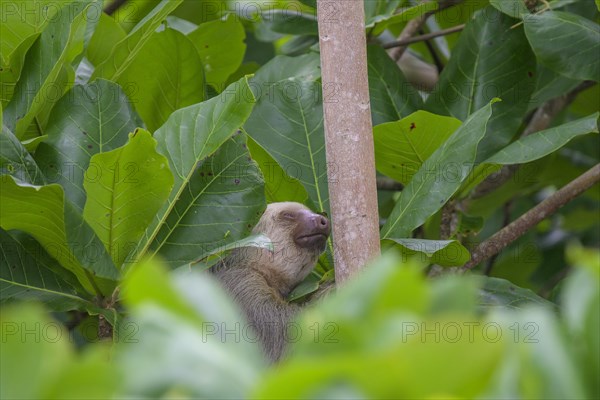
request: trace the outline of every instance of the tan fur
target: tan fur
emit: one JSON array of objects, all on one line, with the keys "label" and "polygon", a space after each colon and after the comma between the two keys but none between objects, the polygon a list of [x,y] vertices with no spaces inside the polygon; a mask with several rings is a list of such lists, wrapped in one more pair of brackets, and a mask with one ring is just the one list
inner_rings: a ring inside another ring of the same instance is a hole
[{"label": "tan fur", "polygon": [[325,246],[325,241],[329,234],[329,223],[326,218],[314,213],[301,204],[292,202],[270,203],[254,230],[255,234],[262,233],[270,238],[274,246],[273,251],[251,247],[235,249],[227,258],[211,269],[242,309],[248,321],[256,332],[267,356],[274,361],[278,360],[284,352],[286,343],[286,332],[289,323],[300,309],[298,305],[289,303],[286,299],[290,292],[311,272]]}]

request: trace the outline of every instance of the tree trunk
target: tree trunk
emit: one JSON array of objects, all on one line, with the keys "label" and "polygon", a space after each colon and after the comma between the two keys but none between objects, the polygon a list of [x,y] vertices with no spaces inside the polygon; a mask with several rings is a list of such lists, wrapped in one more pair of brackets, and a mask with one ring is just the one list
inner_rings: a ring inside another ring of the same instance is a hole
[{"label": "tree trunk", "polygon": [[336,281],[342,282],[353,275],[380,252],[379,226],[373,141],[367,73],[366,45],[363,1],[342,1],[318,0],[317,5],[321,58],[324,117],[329,190],[332,218]]}]

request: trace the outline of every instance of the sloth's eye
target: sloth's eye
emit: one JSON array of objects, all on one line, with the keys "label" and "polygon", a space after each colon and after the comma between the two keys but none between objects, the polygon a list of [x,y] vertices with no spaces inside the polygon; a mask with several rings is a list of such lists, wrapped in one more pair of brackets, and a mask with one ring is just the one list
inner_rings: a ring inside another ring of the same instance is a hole
[{"label": "sloth's eye", "polygon": [[280,216],[281,216],[281,218],[289,220],[294,220],[295,218],[294,214],[290,212],[282,212]]}]

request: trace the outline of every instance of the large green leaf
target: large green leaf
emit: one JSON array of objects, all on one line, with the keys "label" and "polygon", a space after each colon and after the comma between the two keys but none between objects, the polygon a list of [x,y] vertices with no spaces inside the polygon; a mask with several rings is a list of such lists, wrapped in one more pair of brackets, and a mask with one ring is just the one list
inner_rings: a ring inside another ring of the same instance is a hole
[{"label": "large green leaf", "polygon": [[6,126],[2,125],[2,129],[0,132],[0,174],[7,174],[15,177],[21,181],[37,185],[44,185],[45,179],[41,171],[33,158],[21,143]]},{"label": "large green leaf", "polygon": [[372,36],[377,36],[384,32],[389,26],[396,24],[409,21],[412,19],[422,16],[428,12],[434,11],[438,9],[438,3],[434,2],[424,2],[411,7],[405,7],[398,10],[393,15],[384,15],[377,18],[375,22],[368,24],[367,28],[372,27],[372,30],[368,33]]},{"label": "large green leaf", "polygon": [[35,158],[49,181],[58,183],[64,188],[66,196],[78,210],[82,213],[86,198],[83,186],[84,176],[89,173],[91,178],[97,177],[96,171],[88,170],[91,158],[94,154],[115,149],[125,144],[129,133],[134,131],[140,123],[126,96],[117,84],[100,79],[92,83],[75,87],[56,104],[47,128],[48,139],[37,147]]},{"label": "large green leaf", "polygon": [[18,46],[13,52],[8,60],[0,60],[2,64],[0,71],[0,103],[4,106],[6,106],[13,96],[16,85],[21,75],[21,73],[27,52],[40,35],[37,32],[36,34],[29,36],[22,42]]},{"label": "large green leaf", "polygon": [[381,231],[382,238],[408,238],[411,232],[442,207],[446,202],[457,190],[472,170],[477,152],[478,145],[485,133],[487,123],[492,113],[492,102],[471,115],[453,135],[426,160],[410,182],[403,190],[401,195],[387,221]]},{"label": "large green leaf", "polygon": [[[260,212],[264,198],[260,200],[254,192],[263,192],[262,183],[253,179],[256,173],[254,165],[250,163],[245,144],[240,142],[241,137],[229,143],[218,156],[209,161],[205,160],[234,134],[250,115],[255,100],[246,79],[242,78],[228,87],[222,94],[207,101],[174,112],[167,122],[154,135],[158,143],[158,151],[167,157],[175,182],[167,203],[157,214],[139,244],[137,255],[144,256],[150,248],[168,258],[174,267],[201,257],[206,252],[213,249],[203,248],[201,243],[219,245],[238,239],[246,231],[249,217]],[[203,196],[206,191],[210,193],[218,188],[220,196]],[[220,226],[206,225],[206,221],[218,222]],[[229,197],[230,202],[224,202],[224,197]],[[218,165],[218,159],[223,163]]]},{"label": "large green leaf", "polygon": [[90,398],[105,399],[117,396],[120,379],[105,347],[97,346],[88,346],[85,352],[76,352],[73,343],[73,335],[63,323],[51,318],[49,312],[37,304],[28,303],[10,306],[2,310],[0,322],[3,328],[2,356],[0,360],[0,397],[8,399],[77,399]]},{"label": "large green leaf", "polygon": [[172,268],[188,262],[202,258],[229,243],[248,236],[252,228],[264,210],[265,200],[262,177],[258,168],[251,158],[246,146],[245,135],[238,134],[225,143],[210,157],[201,164],[192,175],[188,186],[179,198],[172,211],[166,219],[151,246],[152,250],[158,252]]},{"label": "large green leaf", "polygon": [[130,33],[115,46],[111,54],[102,64],[98,65],[93,74],[91,79],[100,78],[105,78],[112,81],[117,82],[122,74],[131,64],[135,62],[137,55],[141,49],[153,35],[156,30],[167,16],[180,5],[183,0],[162,0],[149,14],[132,29]]},{"label": "large green leaf", "polygon": [[90,41],[86,54],[87,57],[90,62],[95,65],[99,65],[105,61],[110,55],[115,45],[126,37],[126,33],[119,25],[116,20],[106,14],[102,13],[99,19],[98,24]]},{"label": "large green leaf", "polygon": [[423,108],[423,102],[417,90],[408,83],[399,67],[388,55],[384,49],[379,46],[367,46],[368,66],[368,75],[372,120],[374,126],[386,122],[396,121],[411,114],[419,109]]},{"label": "large green leaf", "polygon": [[156,152],[156,142],[148,132],[138,128],[130,137],[126,145],[115,150],[94,155],[90,161],[95,170],[92,178],[87,174],[84,182],[87,198],[83,214],[85,219],[95,231],[107,250],[116,266],[121,266],[129,252],[135,249],[136,244],[156,213],[167,199],[173,185],[173,176],[168,166],[168,162],[164,156]]},{"label": "large green leaf", "polygon": [[598,120],[600,112],[596,112],[595,114],[532,134],[518,140],[512,143],[485,161],[485,163],[494,164],[520,164],[530,162],[543,157],[557,150],[576,137],[590,133],[598,133]]},{"label": "large green leaf", "polygon": [[[123,289],[124,300],[133,317],[131,324],[137,327],[134,343],[122,346],[116,357],[116,364],[124,379],[124,392],[132,398],[166,396],[176,387],[195,398],[242,398],[260,380],[265,368],[258,345],[255,341],[243,339],[252,335],[231,300],[209,275],[179,271],[170,274],[156,262],[145,262],[136,266],[128,276]],[[230,334],[238,328],[241,335]]]},{"label": "large green leaf", "polygon": [[187,263],[178,267],[176,270],[201,271],[208,269],[217,263],[224,257],[223,254],[231,250],[238,248],[246,248],[250,247],[266,249],[272,252],[274,248],[273,243],[268,237],[262,234],[254,234],[227,244],[221,247],[216,248],[205,255],[202,259]]},{"label": "large green leaf", "polygon": [[19,138],[23,138],[28,127],[40,113],[48,111],[60,97],[69,84],[68,80],[60,77],[63,67],[73,75],[70,63],[83,51],[88,9],[84,8],[89,1],[68,3],[50,20],[42,33],[27,53],[21,77],[15,88],[14,96],[5,109],[5,123],[15,134]]},{"label": "large green leaf", "polygon": [[243,60],[246,49],[245,38],[246,37],[244,28],[239,18],[232,14],[228,14],[223,20],[217,20],[203,23],[196,29],[187,35],[196,48],[201,59],[204,70],[206,82],[212,86],[220,93],[225,87],[225,83],[230,75],[236,71],[240,66]]},{"label": "large green leaf", "polygon": [[542,64],[538,64],[536,74],[537,77],[535,90],[532,94],[528,106],[528,110],[532,110],[539,107],[547,101],[566,94],[579,85],[581,82],[580,80],[572,79],[555,72]]},{"label": "large green leaf", "polygon": [[547,67],[570,78],[600,81],[600,59],[598,55],[600,51],[600,26],[586,18],[575,14],[557,11],[550,11],[535,15],[528,15],[524,18],[525,32],[538,60]]},{"label": "large green leaf", "polygon": [[523,0],[490,0],[490,4],[500,11],[514,18],[519,18],[526,17],[530,14],[543,12],[549,9],[554,10],[564,7],[570,4],[580,2],[580,0],[560,0],[538,1],[534,2],[530,9],[528,9]]},{"label": "large green leaf", "polygon": [[118,272],[101,243],[93,234],[91,229],[72,208],[69,203],[65,201],[62,188],[56,184],[44,186],[34,186],[18,183],[11,177],[3,176],[0,180],[0,227],[5,230],[18,229],[31,235],[64,267],[73,273],[85,289],[90,293],[95,293],[99,291],[103,294],[109,293],[114,287],[114,282],[118,277]]},{"label": "large green leaf", "polygon": [[520,288],[507,280],[493,277],[481,277],[482,283],[478,302],[480,307],[486,308],[501,307],[516,309],[521,309],[532,305],[536,305],[553,309],[556,307],[553,303],[537,295],[529,289]]},{"label": "large green leaf", "polygon": [[418,111],[399,121],[382,124],[374,127],[374,134],[375,156],[377,170],[405,185],[410,181],[415,173],[420,169],[423,162],[433,154],[461,125],[460,121],[452,117],[440,116],[424,111]]},{"label": "large green leaf", "polygon": [[463,266],[470,258],[470,254],[466,248],[457,240],[434,240],[405,238],[402,239],[388,238],[401,246],[403,255],[412,255],[418,253],[426,257],[433,263],[443,266]]},{"label": "large green leaf", "polygon": [[[400,0],[370,0],[364,2],[365,18],[365,28],[372,28],[376,23],[387,20],[393,16],[401,2]],[[332,3],[331,16],[328,17],[333,21],[337,21],[335,18],[337,14],[336,13],[335,6],[342,5],[339,3]]]},{"label": "large green leaf", "polygon": [[488,132],[479,147],[478,160],[485,159],[507,144],[515,134],[527,110],[527,104],[535,84],[535,58],[528,45],[522,27],[510,28],[517,21],[489,6],[476,14],[475,19],[468,23],[452,53],[451,59],[441,75],[437,89],[428,97],[427,108],[437,114],[451,115],[463,121],[471,114],[482,107],[496,96],[504,101],[495,108],[493,116],[488,125]]},{"label": "large green leaf", "polygon": [[[278,56],[261,68],[251,80],[251,86],[257,98],[257,103],[252,114],[246,123],[245,128],[249,135],[277,161],[287,175],[298,180],[305,186],[310,198],[320,210],[329,210],[329,198],[327,186],[327,171],[323,125],[323,116],[319,64],[318,54],[308,54],[298,57]],[[327,95],[335,96],[333,90]]]},{"label": "large green leaf", "polygon": [[490,0],[490,5],[491,5],[500,11],[514,18],[521,18],[521,16],[525,15],[530,13],[530,11],[526,6],[524,0]]},{"label": "large green leaf", "polygon": [[317,18],[314,12],[297,10],[286,8],[288,9],[272,9],[264,11],[261,15],[263,21],[266,27],[275,32],[294,35],[307,35],[316,36],[318,32]]},{"label": "large green leaf", "polygon": [[265,192],[267,203],[289,201],[303,203],[308,199],[308,194],[305,188],[298,180],[287,175],[278,163],[273,159],[269,153],[265,150],[251,138],[248,138],[248,148],[253,159],[258,165],[264,178],[265,184]]},{"label": "large green leaf", "polygon": [[86,299],[81,297],[79,287],[64,279],[64,272],[60,272],[61,267],[51,257],[40,257],[40,253],[44,249],[37,248],[33,254],[29,252],[21,242],[12,237],[4,230],[0,228],[0,302],[17,299],[42,301],[51,305],[56,310],[70,309],[80,307],[93,305]]},{"label": "large green leaf", "polygon": [[598,118],[600,115],[598,112],[589,116],[555,127],[532,134],[518,140],[512,143],[476,167],[473,172],[464,183],[460,191],[461,197],[467,194],[473,187],[479,183],[486,177],[499,169],[501,165],[524,164],[537,160],[554,152],[562,147],[576,137],[592,133],[598,133]]},{"label": "large green leaf", "polygon": [[204,100],[204,83],[201,60],[191,41],[184,34],[172,29],[166,29],[153,35],[138,48],[135,55],[129,63],[121,66],[119,74],[114,77],[115,81],[125,88],[131,88],[129,96],[137,111],[150,131],[155,131],[166,121],[173,111]]},{"label": "large green leaf", "polygon": [[600,360],[598,356],[600,352],[600,344],[597,339],[600,335],[600,255],[597,249],[591,248],[583,248],[578,245],[572,245],[567,248],[567,258],[570,264],[576,267],[565,284],[562,294],[562,303],[564,307],[564,314],[566,324],[576,342],[583,344],[578,354],[583,361],[584,368],[583,375],[587,379],[589,387],[593,388],[591,392],[592,397],[598,397],[600,389],[595,383],[600,372]]},{"label": "large green leaf", "polygon": [[26,54],[50,19],[55,17],[58,8],[53,0],[15,0],[2,3],[2,24],[0,24],[0,66],[0,98],[2,105],[6,105],[11,98],[16,84],[20,76]]}]

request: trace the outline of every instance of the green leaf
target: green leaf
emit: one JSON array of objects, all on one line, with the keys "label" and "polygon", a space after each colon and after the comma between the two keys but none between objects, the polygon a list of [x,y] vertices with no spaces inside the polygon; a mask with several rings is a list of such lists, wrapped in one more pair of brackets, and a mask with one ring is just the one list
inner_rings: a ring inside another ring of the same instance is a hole
[{"label": "green leaf", "polygon": [[416,239],[405,238],[403,239],[388,238],[401,246],[404,255],[411,255],[419,253],[427,257],[433,263],[443,266],[463,266],[470,258],[470,253],[458,240],[438,240]]},{"label": "green leaf", "polygon": [[30,253],[23,243],[10,236],[6,231],[0,228],[0,260],[2,267],[0,271],[0,301],[5,302],[9,300],[36,300],[51,305],[54,310],[66,310],[88,306],[92,306],[91,302],[80,296],[80,288],[63,278],[64,270],[60,272],[61,267],[53,259],[48,256],[41,257],[42,248],[34,248],[35,253]]},{"label": "green leaf", "polygon": [[94,167],[94,178],[90,179],[87,173],[84,182],[87,198],[83,215],[104,245],[116,266],[121,266],[129,252],[133,249],[156,213],[167,199],[173,185],[173,176],[169,170],[167,158],[156,152],[156,142],[148,132],[138,128],[130,137],[126,145],[115,150],[94,155],[90,162]]},{"label": "green leaf", "polygon": [[225,87],[228,77],[236,71],[242,63],[246,49],[245,39],[246,37],[244,28],[239,18],[233,14],[229,14],[222,20],[217,20],[203,23],[196,29],[187,35],[187,36],[194,45],[200,57],[204,71],[206,81],[220,93]]},{"label": "green leaf", "polygon": [[374,28],[368,33],[372,36],[377,36],[384,32],[389,26],[403,22],[407,22],[415,18],[423,16],[425,13],[437,10],[439,5],[435,2],[429,2],[425,3],[421,3],[411,7],[400,8],[396,13],[386,18],[381,19],[382,17],[378,18],[376,23],[370,23],[366,28]]},{"label": "green leaf", "polygon": [[498,10],[514,18],[521,18],[521,16],[525,15],[530,13],[530,10],[525,6],[525,2],[522,0],[490,0],[490,5],[491,5]]},{"label": "green leaf", "polygon": [[[68,342],[68,332],[64,326],[49,318],[48,314],[37,304],[22,305],[3,308],[0,317],[3,335],[2,354],[0,361],[0,394],[2,398],[24,399],[43,398],[44,387],[49,386],[57,376],[60,370],[68,364],[73,355],[73,351]],[[53,327],[52,332],[48,331],[48,336],[55,340],[41,340],[42,327]],[[31,326],[34,333],[27,335],[23,334],[22,327]],[[40,326],[38,331],[34,326]]]},{"label": "green leaf", "polygon": [[[265,366],[256,342],[245,339],[253,336],[229,297],[209,275],[182,271],[168,275],[163,267],[153,262],[145,262],[135,267],[125,283],[124,298],[133,318],[129,324],[136,328],[135,343],[121,347],[118,357],[118,365],[123,372],[125,393],[133,397],[161,397],[173,392],[174,388],[195,398],[243,398],[262,376]],[[231,334],[237,331],[239,335]]]},{"label": "green leaf", "polygon": [[[372,0],[364,2],[365,18],[365,28],[372,28],[376,23],[387,20],[392,17],[398,8],[401,2],[400,0]],[[335,6],[331,10],[332,15],[329,18],[335,18],[336,14]]]},{"label": "green leaf", "polygon": [[384,323],[395,310],[401,310],[406,315],[421,315],[429,306],[430,292],[425,283],[421,268],[414,261],[400,262],[400,258],[392,251],[385,254],[365,268],[359,279],[351,279],[333,295],[324,299],[318,306],[307,308],[297,319],[300,331],[310,333],[299,337],[292,343],[291,354],[298,358],[317,357],[335,354],[342,355],[369,343],[382,344],[374,339],[391,339],[381,331],[382,335],[376,338],[372,335],[368,337],[366,328]]},{"label": "green leaf", "polygon": [[125,88],[133,88],[129,96],[137,111],[150,131],[155,131],[166,121],[173,111],[202,101],[205,97],[203,76],[200,72],[202,68],[202,64],[196,50],[190,40],[184,34],[172,29],[167,29],[154,34],[137,49],[135,57],[126,65],[122,65],[118,75],[114,76],[115,81]]},{"label": "green leaf", "polygon": [[129,133],[134,131],[139,124],[139,118],[130,105],[129,100],[117,84],[100,79],[92,83],[75,87],[57,103],[52,112],[47,129],[48,139],[39,145],[34,158],[49,180],[58,183],[64,188],[66,196],[77,210],[82,212],[86,199],[83,185],[84,177],[88,172],[92,179],[98,177],[97,171],[89,170],[90,160],[94,154],[115,149],[125,144]]},{"label": "green leaf", "polygon": [[584,376],[591,391],[591,398],[598,397],[600,389],[596,383],[597,377],[600,372],[600,362],[598,356],[600,352],[600,346],[598,339],[600,332],[600,286],[599,282],[600,272],[600,255],[597,249],[589,248],[583,248],[578,245],[570,245],[567,249],[567,257],[569,264],[576,267],[567,279],[564,285],[564,290],[561,297],[564,310],[563,314],[568,328],[574,341],[579,344],[577,354],[584,368]]},{"label": "green leaf", "polygon": [[36,185],[44,185],[45,179],[41,171],[33,158],[17,138],[10,132],[6,126],[2,125],[2,129],[0,133],[0,175],[8,174],[22,181]]},{"label": "green leaf", "polygon": [[535,90],[528,105],[528,110],[532,110],[539,107],[547,101],[563,95],[569,92],[580,84],[580,80],[571,79],[557,73],[547,68],[541,64],[538,63],[536,75],[537,77]]},{"label": "green leaf", "polygon": [[4,60],[9,60],[19,46],[29,38],[41,32],[48,22],[55,18],[59,10],[56,3],[51,0],[14,0],[10,2],[4,2],[2,8],[3,17],[0,29],[0,35],[3,39],[0,43],[0,53]]},{"label": "green leaf", "polygon": [[22,304],[3,309],[0,317],[3,330],[2,356],[0,360],[0,397],[15,399],[70,398],[74,399],[89,398],[112,398],[116,396],[120,381],[118,371],[110,361],[110,355],[106,347],[88,346],[85,352],[77,354],[68,341],[73,338],[65,326],[57,320],[49,318],[48,312],[36,304]]},{"label": "green leaf", "polygon": [[503,164],[503,165],[527,163],[541,158],[559,149],[576,137],[590,133],[598,133],[598,120],[600,112],[596,112],[595,114],[529,135],[518,140],[512,143],[485,161],[486,164]]},{"label": "green leaf", "polygon": [[424,161],[428,159],[461,125],[460,121],[452,117],[440,116],[424,111],[418,111],[399,121],[382,124],[374,127],[374,139],[376,164],[377,170],[386,175],[405,185],[409,183],[413,176],[421,167]]},{"label": "green leaf", "polygon": [[5,230],[18,229],[31,235],[64,267],[73,273],[88,293],[95,293],[97,288],[103,295],[111,291],[114,287],[114,282],[118,277],[118,272],[100,243],[91,230],[65,200],[62,188],[56,184],[44,186],[34,186],[17,183],[12,177],[2,176],[0,180],[1,193],[0,198],[0,227]]},{"label": "green leaf", "polygon": [[189,185],[179,198],[172,212],[166,220],[150,248],[155,251],[173,267],[202,258],[228,243],[248,236],[264,210],[265,204],[263,181],[258,168],[251,159],[246,147],[244,134],[238,134],[225,143],[209,158],[202,163],[191,177]]},{"label": "green leaf", "polygon": [[460,190],[460,197],[465,196],[472,189],[489,175],[499,170],[501,165],[523,164],[538,160],[558,150],[576,137],[591,133],[598,133],[598,120],[600,113],[595,114],[529,135],[514,142],[504,148],[475,168],[473,172],[463,184]]},{"label": "green leaf", "polygon": [[86,54],[87,57],[90,62],[95,65],[99,65],[107,60],[116,44],[121,41],[126,37],[126,33],[113,18],[104,13],[101,13],[98,24],[90,41]]},{"label": "green leaf", "polygon": [[115,45],[111,54],[103,63],[97,66],[91,78],[92,80],[96,78],[105,78],[114,82],[118,81],[122,73],[136,60],[137,56],[141,49],[153,35],[153,34],[165,18],[181,4],[183,0],[162,0],[143,20],[139,22],[127,36]]},{"label": "green leaf", "polygon": [[33,44],[49,21],[57,16],[58,6],[53,0],[16,0],[8,2],[3,2],[2,7],[3,18],[0,27],[0,63],[0,100],[4,107],[12,97],[16,84],[20,77],[26,53]]},{"label": "green leaf", "polygon": [[417,90],[412,87],[407,81],[397,64],[390,58],[384,49],[379,46],[367,46],[369,91],[371,104],[372,121],[374,126],[387,122],[396,121],[424,107],[423,102]]},{"label": "green leaf", "polygon": [[323,129],[323,116],[321,96],[320,63],[318,54],[309,54],[297,57],[278,56],[260,69],[250,81],[253,90],[258,100],[253,112],[245,125],[245,129],[252,138],[278,162],[287,175],[300,181],[308,192],[310,198],[318,209],[327,211],[329,207],[329,198],[327,186],[327,168],[325,156],[325,143]]},{"label": "green leaf", "polygon": [[23,138],[28,127],[40,113],[47,112],[60,97],[69,84],[68,80],[60,79],[61,70],[65,68],[72,71],[70,64],[83,50],[87,19],[86,2],[74,2],[66,5],[57,12],[56,17],[51,19],[42,33],[27,53],[21,77],[15,88],[14,96],[5,109],[4,123],[12,130],[19,139]]},{"label": "green leaf", "polygon": [[269,238],[262,234],[257,234],[229,243],[221,247],[218,247],[206,254],[202,259],[185,264],[177,268],[176,270],[187,270],[191,271],[193,270],[200,271],[208,269],[217,263],[222,257],[223,253],[237,248],[250,247],[262,248],[273,252],[273,244]]},{"label": "green leaf", "polygon": [[0,101],[2,106],[6,106],[12,98],[13,96],[16,85],[21,75],[21,73],[27,52],[40,35],[37,32],[36,34],[29,36],[19,44],[17,48],[12,52],[8,59],[1,59],[0,61],[2,64],[0,70]]},{"label": "green leaf", "polygon": [[538,60],[547,67],[565,76],[575,79],[600,81],[600,60],[597,56],[600,52],[600,42],[598,38],[600,34],[600,26],[586,18],[571,13],[556,11],[549,11],[536,15],[528,15],[524,20],[525,32]]},{"label": "green leaf", "polygon": [[510,142],[519,127],[526,112],[529,99],[534,87],[535,59],[527,43],[522,27],[511,29],[516,21],[489,6],[477,13],[461,34],[448,64],[442,73],[436,89],[428,98],[426,103],[428,110],[438,114],[451,115],[463,121],[476,110],[482,107],[495,97],[503,99],[502,103],[497,105],[487,127],[488,132],[478,148],[478,160],[485,159]]},{"label": "green leaf", "polygon": [[487,308],[492,308],[497,307],[508,308],[517,310],[526,308],[528,306],[535,305],[553,309],[557,308],[555,304],[537,295],[529,289],[520,288],[507,280],[498,278],[481,276],[483,283],[480,292],[478,303],[480,307]]},{"label": "green leaf", "polygon": [[390,238],[407,238],[412,231],[422,224],[432,215],[439,210],[458,189],[461,183],[469,174],[473,168],[478,146],[485,133],[485,129],[492,112],[492,102],[471,115],[452,136],[427,159],[402,192],[400,198],[382,229],[381,234],[383,239]]},{"label": "green leaf", "polygon": [[297,179],[290,177],[274,159],[258,144],[252,138],[248,138],[248,148],[251,154],[252,158],[258,165],[264,178],[265,184],[265,192],[267,203],[289,201],[304,203],[308,198],[308,194],[305,188]]},{"label": "green leaf", "polygon": [[243,79],[229,86],[221,95],[204,102],[174,112],[169,119],[154,135],[158,143],[157,151],[167,157],[175,179],[167,204],[159,211],[138,246],[138,257],[144,256],[150,248],[161,253],[174,267],[199,258],[206,252],[212,250],[206,246],[219,245],[247,236],[249,219],[261,213],[264,201],[258,194],[262,192],[262,179],[257,176],[256,168],[249,158],[242,135],[232,141],[214,158],[205,160],[211,155],[236,132],[248,117],[255,101],[247,80]]},{"label": "green leaf", "polygon": [[260,14],[265,25],[271,30],[275,32],[296,35],[318,35],[317,17],[312,13],[305,11],[304,12],[293,9],[288,8],[284,9],[269,9]]},{"label": "green leaf", "polygon": [[504,357],[505,362],[510,365],[498,365],[495,370],[509,369],[510,373],[500,373],[498,377],[498,389],[505,394],[490,391],[489,395],[493,398],[502,398],[511,393],[508,397],[513,397],[515,393],[520,393],[523,398],[591,398],[586,392],[582,377],[580,366],[576,363],[574,354],[579,344],[570,340],[564,335],[564,330],[553,309],[543,306],[538,306],[532,303],[520,310],[509,312],[505,312],[504,307],[488,316],[488,323],[493,323],[502,334],[507,333],[505,341],[508,345],[504,353],[512,357]]}]

